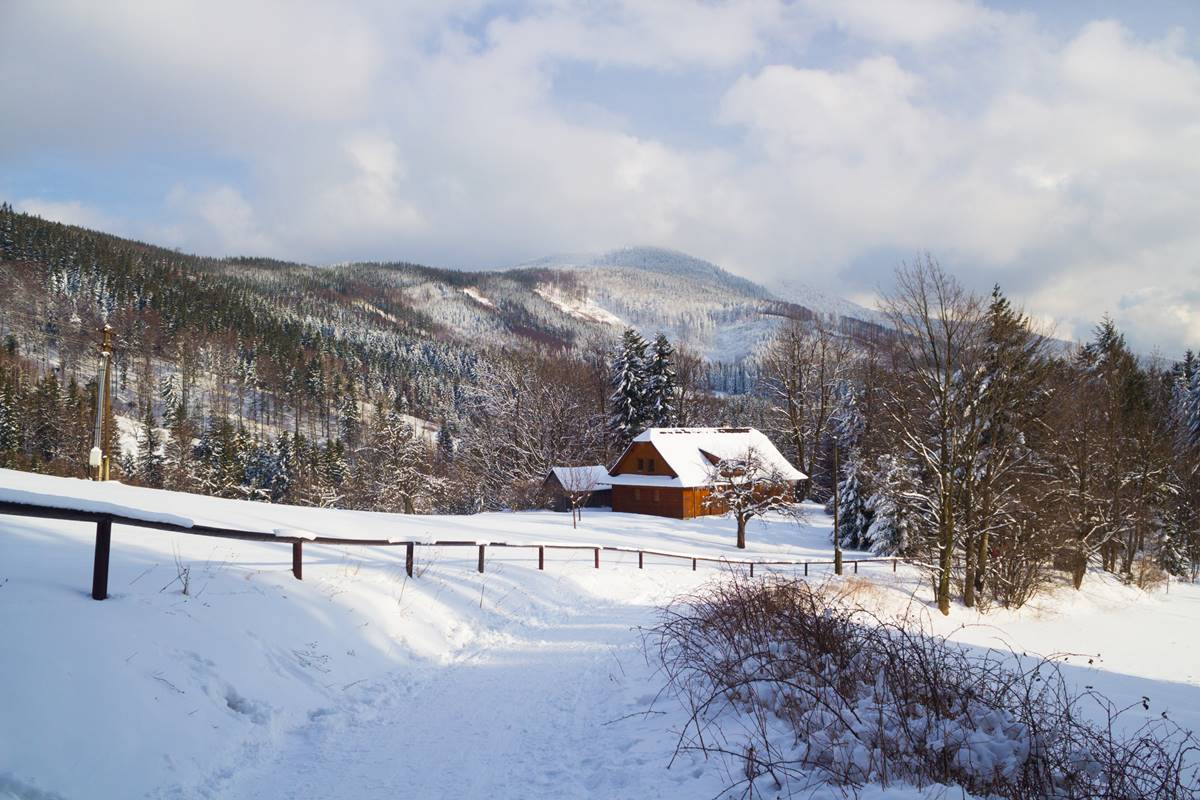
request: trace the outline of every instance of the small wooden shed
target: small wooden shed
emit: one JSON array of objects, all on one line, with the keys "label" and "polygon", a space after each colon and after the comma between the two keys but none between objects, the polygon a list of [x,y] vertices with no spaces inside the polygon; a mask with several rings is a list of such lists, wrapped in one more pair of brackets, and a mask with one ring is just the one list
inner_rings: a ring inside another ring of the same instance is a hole
[{"label": "small wooden shed", "polygon": [[547,507],[556,511],[569,511],[571,507],[571,494],[587,493],[587,498],[582,507],[610,507],[612,503],[612,486],[607,468],[602,465],[553,467],[542,482],[542,489]]}]

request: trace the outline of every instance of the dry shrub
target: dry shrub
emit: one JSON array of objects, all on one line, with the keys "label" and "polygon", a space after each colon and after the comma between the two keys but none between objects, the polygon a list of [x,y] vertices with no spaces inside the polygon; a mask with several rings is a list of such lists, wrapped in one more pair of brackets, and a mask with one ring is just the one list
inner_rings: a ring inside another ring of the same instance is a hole
[{"label": "dry shrub", "polygon": [[[723,755],[734,762],[729,793],[751,797],[763,790],[791,794],[831,782],[852,789],[867,783],[958,786],[975,795],[1002,798],[1189,798],[1199,796],[1198,741],[1165,718],[1121,734],[1123,711],[1093,692],[1074,693],[1054,661],[1022,659],[1012,652],[974,652],[932,634],[915,614],[894,621],[877,618],[852,601],[855,588],[812,587],[805,582],[768,579],[723,581],[669,607],[652,635],[671,687],[692,712],[676,749]],[[1084,710],[1096,710],[1101,724],[1089,722]]]},{"label": "dry shrub", "polygon": [[1153,556],[1141,555],[1134,560],[1132,571],[1133,583],[1140,589],[1147,591],[1153,591],[1165,588],[1170,577]]}]

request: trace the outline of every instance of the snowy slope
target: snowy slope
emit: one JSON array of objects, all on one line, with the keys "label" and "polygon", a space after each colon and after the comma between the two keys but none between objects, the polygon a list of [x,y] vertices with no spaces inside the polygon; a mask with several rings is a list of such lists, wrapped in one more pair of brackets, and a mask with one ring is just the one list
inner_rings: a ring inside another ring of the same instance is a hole
[{"label": "snowy slope", "polygon": [[882,320],[878,313],[847,300],[816,289],[798,280],[788,280],[765,286],[732,273],[712,263],[678,251],[652,247],[629,247],[596,254],[569,254],[549,256],[515,266],[513,270],[533,270],[542,275],[564,272],[585,289],[587,302],[632,325],[649,337],[660,330],[710,360],[734,362],[756,355],[783,322],[777,311],[781,301],[834,318],[845,317],[879,324]]},{"label": "snowy slope", "polygon": [[[551,551],[543,573],[529,551],[489,550],[486,573],[476,573],[474,549],[421,548],[414,580],[404,576],[402,549],[306,546],[304,582],[292,579],[287,544],[237,542],[115,526],[109,600],[95,603],[88,595],[94,532],[89,524],[0,517],[0,625],[9,646],[0,649],[0,682],[5,688],[0,724],[0,797],[30,798],[339,798],[454,797],[459,798],[714,797],[728,781],[722,763],[683,758],[667,769],[684,712],[670,696],[656,696],[663,682],[642,650],[640,628],[654,623],[659,605],[723,573],[651,557],[640,571],[634,555],[606,552],[598,571],[587,552]],[[937,624],[968,643],[987,644],[1000,636],[1030,650],[1079,652],[1078,680],[1123,698],[1151,697],[1150,718],[1167,709],[1177,721],[1200,728],[1200,644],[1191,632],[1200,618],[1200,591],[1173,585],[1169,595],[1151,596],[1089,577],[1085,594],[1070,593],[1026,612],[981,618],[961,610]],[[729,520],[676,521],[587,510],[576,532],[566,515],[546,512],[455,517],[369,517],[351,512],[300,510],[93,484],[97,493],[73,505],[107,502],[129,509],[264,528],[293,523],[322,533],[420,538],[593,542],[737,557]],[[749,532],[752,557],[827,557],[828,519],[813,508],[809,525],[755,522]],[[876,590],[862,594],[882,608],[899,607],[924,586],[916,574],[863,566]],[[86,482],[0,472],[0,496],[80,497]],[[867,787],[863,797],[935,797],[939,794]]]}]

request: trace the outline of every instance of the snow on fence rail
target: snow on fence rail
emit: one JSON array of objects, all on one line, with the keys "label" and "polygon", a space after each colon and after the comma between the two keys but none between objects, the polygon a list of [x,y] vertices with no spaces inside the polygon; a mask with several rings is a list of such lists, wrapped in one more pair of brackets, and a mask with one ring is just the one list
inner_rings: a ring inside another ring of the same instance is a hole
[{"label": "snow on fence rail", "polygon": [[[482,542],[474,540],[437,540],[431,541],[327,537],[299,529],[279,528],[270,533],[240,530],[199,524],[182,524],[162,518],[136,517],[105,511],[71,509],[56,505],[45,505],[33,502],[0,501],[0,515],[6,515],[72,521],[94,522],[97,527],[93,574],[92,598],[106,600],[111,546],[111,531],[114,524],[210,537],[262,542],[290,543],[292,547],[292,573],[297,580],[302,579],[303,544],[307,543],[320,545],[388,547],[404,546],[406,550],[406,574],[414,578],[415,547],[475,547],[478,552],[477,571],[484,573],[487,548],[537,549],[538,570],[545,570],[545,550],[592,550],[594,568],[600,569],[601,551],[638,554],[638,569],[643,569],[646,555],[690,561],[693,572],[703,563],[748,567],[750,577],[754,576],[756,567],[801,567],[806,577],[811,566],[834,566],[835,560],[791,560],[733,559],[723,556],[704,556],[650,549],[592,544]],[[847,560],[857,575],[860,563],[891,563],[894,573],[899,557],[884,557]]]}]

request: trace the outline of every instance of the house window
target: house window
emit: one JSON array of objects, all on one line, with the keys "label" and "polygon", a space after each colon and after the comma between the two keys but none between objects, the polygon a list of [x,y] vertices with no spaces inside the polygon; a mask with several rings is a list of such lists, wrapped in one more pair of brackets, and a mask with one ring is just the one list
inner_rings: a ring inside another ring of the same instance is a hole
[{"label": "house window", "polygon": [[637,468],[639,472],[645,471],[644,459],[638,457],[637,462]]},{"label": "house window", "polygon": [[652,473],[656,471],[656,463],[655,459],[651,458],[648,462],[648,471]]}]

